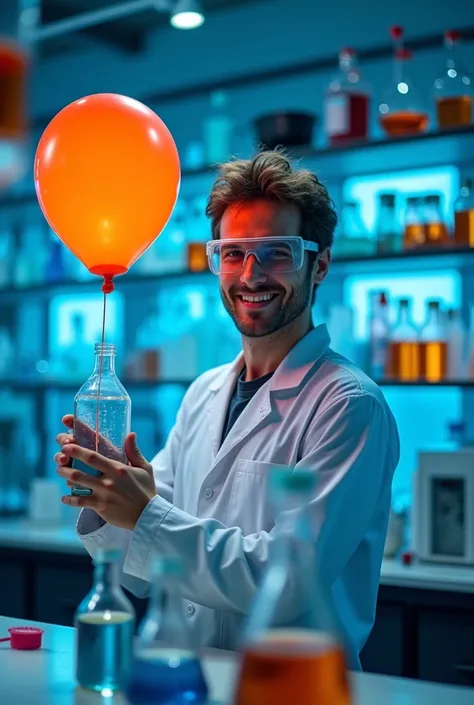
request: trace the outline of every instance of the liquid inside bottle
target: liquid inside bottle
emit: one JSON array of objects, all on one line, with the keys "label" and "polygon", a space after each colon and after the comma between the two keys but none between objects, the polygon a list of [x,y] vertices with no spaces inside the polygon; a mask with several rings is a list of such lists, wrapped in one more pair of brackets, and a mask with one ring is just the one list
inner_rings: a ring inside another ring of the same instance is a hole
[{"label": "liquid inside bottle", "polygon": [[473,79],[460,63],[458,55],[460,39],[459,33],[452,31],[447,31],[444,38],[445,50],[445,67],[435,82],[435,92],[438,124],[440,128],[451,128],[470,125],[472,118],[473,86]]},{"label": "liquid inside bottle", "polygon": [[460,193],[455,203],[455,218],[454,239],[455,245],[474,247],[474,192],[472,179],[464,179]]},{"label": "liquid inside bottle", "polygon": [[136,645],[131,679],[127,688],[127,697],[131,705],[187,705],[191,703],[199,705],[207,702],[208,690],[197,651],[193,647],[192,640],[184,620],[177,582],[182,570],[181,562],[175,557],[163,556],[153,561],[150,574],[151,590],[148,610],[139,628],[139,637]]},{"label": "liquid inside bottle", "polygon": [[[106,457],[125,462],[124,441],[130,431],[131,417],[131,399],[115,373],[115,346],[108,344],[96,344],[94,368],[92,374],[78,392],[74,402],[74,436],[81,447],[97,451]],[[97,474],[97,472],[75,458],[72,466],[88,474]],[[91,495],[90,489],[75,485],[72,489],[72,495]]]},{"label": "liquid inside bottle", "polygon": [[353,49],[345,48],[339,54],[339,75],[331,81],[325,100],[325,130],[331,144],[337,145],[357,139],[367,139],[369,108],[369,92],[362,82],[357,62],[357,56]]},{"label": "liquid inside bottle", "polygon": [[397,323],[390,334],[390,339],[388,356],[387,377],[391,379],[408,382],[418,380],[420,376],[420,349],[418,339],[418,332],[411,319],[410,306],[410,301],[407,299],[399,299],[399,310]]},{"label": "liquid inside bottle", "polygon": [[424,239],[427,246],[438,247],[442,247],[450,244],[450,237],[444,221],[441,209],[441,199],[439,195],[434,194],[426,197],[425,200],[424,227],[425,235]]},{"label": "liquid inside bottle", "polygon": [[118,566],[121,551],[113,548],[101,548],[94,554],[94,583],[92,589],[79,606],[75,614],[76,640],[76,677],[79,684],[83,688],[96,691],[109,690],[113,691],[122,690],[129,681],[131,671],[135,622],[135,615],[133,607],[126,597],[120,585]]},{"label": "liquid inside bottle", "polygon": [[[286,468],[273,471],[270,480],[276,503],[282,511],[277,520],[278,532],[275,536],[268,567],[252,606],[243,640],[239,673],[234,701],[235,705],[287,705],[291,703],[316,703],[320,705],[351,705],[351,696],[347,672],[346,654],[330,607],[324,597],[326,589],[316,576],[316,565],[310,520],[308,516],[308,501],[314,491],[315,479],[313,473]],[[297,598],[298,613],[293,622],[282,617],[287,608],[285,601],[288,587],[294,590],[296,585],[300,592]]]},{"label": "liquid inside bottle", "polygon": [[410,61],[413,54],[403,46],[403,29],[399,27],[393,27],[390,32],[395,44],[392,84],[385,93],[382,101],[379,106],[380,124],[385,133],[391,137],[400,137],[425,131],[428,124],[428,115],[421,101],[410,75]]},{"label": "liquid inside bottle", "polygon": [[438,382],[446,378],[447,374],[448,360],[448,346],[446,336],[446,331],[442,321],[439,301],[433,300],[428,302],[428,311],[427,320],[421,331],[420,340],[420,374],[421,378],[429,382]]},{"label": "liquid inside bottle", "polygon": [[405,222],[403,237],[403,248],[408,250],[422,246],[424,244],[426,235],[424,224],[423,208],[423,199],[419,197],[411,197],[407,199]]}]

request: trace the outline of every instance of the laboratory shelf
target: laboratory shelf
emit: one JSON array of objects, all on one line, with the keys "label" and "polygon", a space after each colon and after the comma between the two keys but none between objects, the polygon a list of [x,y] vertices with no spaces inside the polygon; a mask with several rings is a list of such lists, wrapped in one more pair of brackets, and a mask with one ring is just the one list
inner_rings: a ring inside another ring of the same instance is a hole
[{"label": "laboratory shelf", "polygon": [[[424,249],[374,255],[366,255],[354,257],[339,257],[333,259],[330,271],[340,275],[359,273],[375,273],[398,270],[430,270],[438,268],[461,268],[467,266],[474,266],[474,248],[460,247],[456,248]],[[115,279],[116,290],[143,295],[143,291],[153,286],[159,287],[163,285],[172,286],[185,284],[204,285],[216,279],[210,271],[196,272],[185,271],[146,275],[128,273]],[[42,282],[26,287],[9,287],[0,289],[0,299],[15,299],[30,295],[41,298],[48,298],[72,291],[81,292],[100,292],[101,281],[99,277],[95,279],[82,281],[72,280]]]},{"label": "laboratory shelf", "polygon": [[432,382],[424,380],[410,381],[406,381],[386,379],[376,380],[377,384],[382,387],[413,387],[434,388],[445,387],[474,388],[474,380],[441,380],[436,382]]}]

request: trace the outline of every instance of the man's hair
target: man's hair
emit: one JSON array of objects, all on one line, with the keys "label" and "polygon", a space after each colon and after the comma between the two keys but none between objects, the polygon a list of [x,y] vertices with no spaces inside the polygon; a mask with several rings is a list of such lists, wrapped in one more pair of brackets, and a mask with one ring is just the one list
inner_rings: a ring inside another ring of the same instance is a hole
[{"label": "man's hair", "polygon": [[306,169],[294,169],[289,159],[280,151],[263,151],[250,160],[237,160],[226,162],[220,165],[219,172],[207,202],[206,215],[211,219],[212,235],[213,239],[219,239],[221,221],[226,208],[232,204],[259,199],[266,199],[296,206],[301,214],[301,230],[299,234],[305,239],[318,243],[320,251],[332,246],[337,219],[335,208],[326,188],[312,172]]}]

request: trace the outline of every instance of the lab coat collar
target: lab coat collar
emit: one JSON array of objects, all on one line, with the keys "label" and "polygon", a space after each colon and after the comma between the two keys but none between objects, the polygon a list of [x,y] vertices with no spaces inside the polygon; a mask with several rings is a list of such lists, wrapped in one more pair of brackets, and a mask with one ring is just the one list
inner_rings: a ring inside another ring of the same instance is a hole
[{"label": "lab coat collar", "polygon": [[227,411],[237,379],[245,363],[242,352],[230,365],[223,368],[221,372],[209,386],[213,394],[207,407],[207,411],[211,443],[216,462],[223,459],[237,444],[245,440],[251,432],[255,432],[265,425],[280,418],[277,407],[273,400],[274,393],[280,390],[297,390],[304,380],[309,371],[324,354],[329,346],[330,340],[326,325],[320,325],[312,330],[293,347],[273,375],[268,385],[261,389],[250,402],[249,406],[254,407],[252,416],[241,415],[222,444],[220,443]]},{"label": "lab coat collar", "polygon": [[[322,324],[309,331],[290,351],[276,370],[270,381],[269,387],[271,391],[294,389],[299,386],[310,369],[326,352],[330,343],[330,338],[326,325]],[[243,353],[240,353],[229,366],[225,366],[220,373],[209,385],[210,391],[215,392],[219,391],[225,383],[233,389],[236,379],[244,367],[245,363]]]}]

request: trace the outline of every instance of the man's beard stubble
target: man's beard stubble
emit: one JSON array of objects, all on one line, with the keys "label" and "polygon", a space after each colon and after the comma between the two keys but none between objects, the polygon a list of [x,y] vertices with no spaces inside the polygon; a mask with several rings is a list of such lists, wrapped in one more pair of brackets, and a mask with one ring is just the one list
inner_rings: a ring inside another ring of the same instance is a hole
[{"label": "man's beard stubble", "polygon": [[[226,310],[232,319],[239,332],[246,337],[253,338],[268,336],[286,327],[301,315],[312,301],[314,287],[311,276],[308,276],[298,289],[294,289],[290,297],[285,304],[281,302],[278,312],[266,323],[264,327],[258,325],[259,319],[263,317],[259,311],[251,312],[250,310],[247,315],[255,324],[243,322],[237,315],[236,308],[234,303],[236,300],[235,291],[237,287],[232,288],[229,293],[230,302],[225,296],[220,288],[221,300]],[[249,291],[249,295],[257,295],[266,293],[268,289],[263,288],[256,291]]]}]

